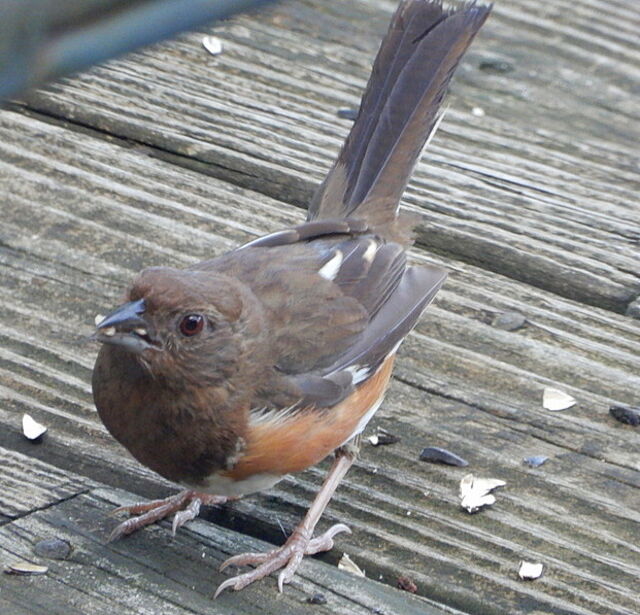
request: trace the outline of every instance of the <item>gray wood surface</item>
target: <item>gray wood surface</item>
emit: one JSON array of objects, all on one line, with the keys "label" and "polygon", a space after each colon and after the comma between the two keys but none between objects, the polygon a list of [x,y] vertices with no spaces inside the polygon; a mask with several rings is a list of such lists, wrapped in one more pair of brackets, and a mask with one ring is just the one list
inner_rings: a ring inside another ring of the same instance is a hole
[{"label": "gray wood surface", "polygon": [[[445,612],[422,602],[418,597],[389,591],[385,585],[343,573],[312,559],[304,563],[295,583],[270,606],[264,604],[264,590],[257,586],[245,592],[225,595],[213,603],[211,596],[217,584],[226,577],[216,570],[221,562],[239,547],[246,550],[264,550],[268,544],[198,520],[173,539],[167,529],[158,527],[115,545],[105,545],[111,519],[107,516],[112,507],[135,502],[129,494],[104,488],[70,472],[61,477],[58,469],[26,456],[0,449],[0,459],[20,461],[24,471],[46,482],[51,489],[65,490],[72,479],[84,488],[66,496],[56,505],[31,508],[30,512],[0,527],[0,557],[5,565],[34,559],[34,546],[44,539],[58,539],[72,545],[72,552],[65,559],[39,558],[50,568],[45,575],[32,577],[3,575],[0,608],[6,614],[40,613],[70,615],[127,613],[184,615],[198,613],[244,613],[267,612],[306,613],[311,608],[318,613],[367,614],[382,604],[393,612],[439,615]],[[317,593],[325,595],[328,603],[311,607],[305,600]]]},{"label": "gray wood surface", "polygon": [[[623,312],[640,293],[636,251],[640,240],[640,212],[633,206],[638,189],[637,152],[639,109],[636,99],[640,70],[637,36],[640,9],[635,2],[618,3],[616,12],[606,0],[585,3],[520,1],[499,4],[459,71],[450,101],[451,108],[416,175],[405,201],[424,215],[418,244],[577,300]],[[196,36],[184,37],[170,47],[153,48],[135,56],[133,61],[117,62],[30,97],[29,107],[181,156],[179,162],[281,199],[305,205],[348,131],[349,121],[335,119],[336,108],[357,105],[375,52],[395,3],[374,1],[324,3],[310,0],[283,4],[258,19],[242,18],[214,29],[225,41],[225,53],[214,58],[204,52]],[[504,62],[507,72],[495,74],[495,62]],[[483,109],[484,117],[473,116],[473,108]]]},{"label": "gray wood surface", "polygon": [[[191,263],[305,218],[302,206],[329,165],[350,125],[335,110],[355,105],[394,3],[388,2],[309,2],[283,3],[262,16],[237,18],[212,30],[223,39],[224,54],[211,58],[194,33],[37,92],[0,114],[0,463],[0,566],[22,557],[51,566],[46,576],[0,576],[0,611],[19,614],[92,612],[177,613],[330,612],[409,612],[632,614],[638,613],[640,470],[639,429],[617,423],[607,414],[610,403],[640,404],[640,326],[624,310],[640,294],[637,108],[639,7],[633,2],[540,3],[521,0],[499,4],[458,74],[445,121],[418,168],[405,202],[424,218],[413,259],[443,264],[451,270],[449,281],[402,348],[390,393],[374,423],[402,436],[402,442],[386,447],[366,446],[329,507],[321,527],[340,519],[353,528],[330,553],[303,565],[301,577],[281,597],[272,579],[212,603],[210,595],[222,578],[215,566],[230,553],[256,547],[256,538],[278,544],[303,514],[322,478],[326,463],[285,481],[270,491],[206,513],[172,539],[167,523],[106,547],[103,540],[116,520],[105,515],[117,503],[166,494],[173,488],[126,456],[98,422],[88,385],[96,347],[87,342],[94,316],[116,305],[129,278],[144,265]],[[471,516],[458,507],[458,481],[468,472],[506,480],[494,506]],[[49,534],[66,538],[75,548],[69,560],[51,561],[34,556],[33,544]],[[426,445],[448,447],[471,462],[467,469],[418,462]],[[579,404],[560,414],[541,409],[542,390],[551,384],[573,394]],[[30,443],[20,435],[23,411],[50,427],[41,444]],[[545,563],[544,577],[531,583],[517,579],[521,559]],[[512,310],[527,318],[523,328],[509,332],[492,325],[496,316]],[[344,550],[367,572],[368,579],[359,580],[335,568]],[[401,574],[417,582],[418,597],[394,589]],[[535,469],[522,465],[523,456],[547,454],[547,464]],[[317,590],[327,595],[328,605],[312,606],[303,601]]]}]

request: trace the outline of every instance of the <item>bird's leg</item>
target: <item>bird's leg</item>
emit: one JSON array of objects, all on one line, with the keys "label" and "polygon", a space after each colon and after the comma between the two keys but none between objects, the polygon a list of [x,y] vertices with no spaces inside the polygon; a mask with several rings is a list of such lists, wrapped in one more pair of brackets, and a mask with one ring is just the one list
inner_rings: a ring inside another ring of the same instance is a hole
[{"label": "bird's leg", "polygon": [[295,529],[284,545],[265,553],[249,553],[237,555],[228,559],[221,565],[220,571],[229,566],[258,565],[252,571],[229,578],[220,585],[215,593],[214,598],[227,588],[231,588],[237,591],[283,567],[278,577],[278,588],[282,593],[284,584],[290,582],[304,556],[329,550],[334,546],[333,537],[340,532],[351,532],[345,524],[336,524],[319,537],[312,538],[315,527],[340,482],[355,460],[356,452],[351,448],[344,447],[337,451],[335,460],[320,490],[303,520]]},{"label": "bird's leg", "polygon": [[112,513],[126,512],[135,516],[120,523],[111,533],[108,540],[113,541],[175,513],[172,526],[173,535],[184,524],[198,516],[201,505],[213,505],[222,504],[234,498],[205,494],[192,490],[185,490],[175,495],[162,499],[117,508]]}]

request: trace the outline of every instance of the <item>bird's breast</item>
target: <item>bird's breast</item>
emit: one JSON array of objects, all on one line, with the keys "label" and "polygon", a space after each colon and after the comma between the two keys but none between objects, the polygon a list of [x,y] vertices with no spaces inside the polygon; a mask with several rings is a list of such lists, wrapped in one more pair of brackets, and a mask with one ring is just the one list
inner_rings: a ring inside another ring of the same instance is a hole
[{"label": "bird's breast", "polygon": [[116,348],[102,347],[94,370],[93,385],[94,399],[101,419],[111,434],[139,461],[165,478],[179,483],[202,484],[210,476],[229,467],[229,460],[234,459],[242,448],[247,410],[241,403],[229,410],[230,397],[224,388],[199,388],[177,391],[165,388],[162,383],[148,375],[129,354]]}]

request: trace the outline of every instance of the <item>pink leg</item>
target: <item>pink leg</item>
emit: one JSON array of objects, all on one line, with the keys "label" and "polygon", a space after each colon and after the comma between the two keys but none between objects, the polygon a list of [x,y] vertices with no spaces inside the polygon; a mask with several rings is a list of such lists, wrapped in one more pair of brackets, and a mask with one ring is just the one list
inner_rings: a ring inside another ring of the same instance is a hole
[{"label": "pink leg", "polygon": [[340,482],[354,461],[356,455],[340,451],[336,458],[319,492],[303,520],[296,528],[283,546],[265,553],[247,553],[234,556],[226,560],[221,566],[221,570],[231,565],[241,566],[253,564],[258,566],[252,571],[229,578],[220,585],[215,593],[214,598],[227,588],[231,588],[237,591],[283,567],[278,577],[278,588],[282,593],[284,584],[291,581],[304,556],[329,550],[334,546],[333,537],[340,532],[351,532],[345,524],[336,524],[319,537],[312,538],[315,527]]},{"label": "pink leg", "polygon": [[113,513],[125,512],[136,516],[121,523],[112,531],[109,537],[109,542],[120,538],[175,513],[172,526],[173,535],[182,525],[198,516],[202,504],[209,505],[221,504],[236,498],[230,498],[223,496],[217,496],[199,493],[193,490],[185,490],[173,496],[163,499],[116,508]]}]

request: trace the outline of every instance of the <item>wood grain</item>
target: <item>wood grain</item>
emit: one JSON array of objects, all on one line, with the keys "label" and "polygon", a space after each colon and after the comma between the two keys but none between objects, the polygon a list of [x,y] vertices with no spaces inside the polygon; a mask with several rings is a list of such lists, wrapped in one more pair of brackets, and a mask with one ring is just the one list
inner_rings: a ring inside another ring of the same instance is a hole
[{"label": "wood grain", "polygon": [[[34,458],[0,447],[0,483],[3,487],[0,491],[0,522],[13,520],[37,510],[44,509],[71,498],[88,490],[87,481],[84,477],[68,472],[39,461]],[[41,446],[43,442],[35,443],[30,441],[29,446],[34,447]]]},{"label": "wood grain", "polygon": [[[199,520],[173,539],[164,529],[156,528],[115,544],[107,544],[109,512],[113,507],[133,502],[132,496],[124,492],[110,490],[93,483],[91,489],[31,513],[0,527],[0,565],[3,569],[21,560],[47,566],[47,574],[36,576],[3,575],[0,581],[0,610],[15,615],[40,612],[55,615],[134,613],[143,615],[161,613],[175,615],[225,613],[307,613],[370,614],[373,608],[383,607],[387,612],[404,612],[412,614],[444,615],[444,611],[416,597],[391,591],[383,585],[340,572],[337,568],[311,559],[304,562],[297,580],[276,600],[266,603],[263,597],[264,588],[254,587],[240,593],[226,593],[213,603],[211,596],[216,585],[226,578],[217,569],[224,558],[239,547],[249,550],[263,549],[268,546],[257,540],[244,537]],[[72,548],[65,559],[53,559],[36,554],[35,545],[45,538],[66,541]],[[44,471],[55,474],[57,469],[25,457],[23,466],[34,475]],[[306,600],[318,592],[324,596],[327,604],[311,606]]]},{"label": "wood grain", "polygon": [[[355,530],[317,564],[330,571],[344,549],[375,579],[383,582],[380,597],[367,584],[353,607],[350,590],[339,590],[331,607],[348,611],[408,598],[392,588],[401,574],[412,577],[419,587],[418,608],[427,610],[433,601],[467,613],[638,613],[637,578],[640,573],[637,540],[640,463],[636,429],[616,423],[607,413],[610,402],[637,402],[640,335],[636,321],[622,315],[577,302],[458,260],[444,259],[418,248],[412,258],[445,265],[452,271],[448,283],[400,350],[390,394],[374,423],[402,436],[402,442],[389,447],[366,447],[331,504],[321,527],[340,520]],[[112,308],[133,272],[149,264],[186,264],[217,254],[242,241],[302,220],[303,212],[289,204],[154,156],[127,143],[20,113],[4,112],[0,118],[0,183],[3,201],[0,245],[0,445],[78,475],[148,497],[167,493],[169,486],[129,458],[101,427],[92,404],[88,381],[96,348],[87,341],[95,314]],[[69,536],[87,545],[83,567],[97,557],[100,583],[86,587],[92,577],[65,569],[50,590],[63,600],[90,593],[98,611],[125,607],[134,612],[181,612],[176,596],[188,595],[188,608],[240,612],[257,602],[274,611],[280,603],[269,580],[249,592],[249,597],[213,606],[203,598],[215,586],[211,561],[200,566],[201,543],[214,560],[247,547],[248,538],[197,522],[171,543],[168,526],[147,531],[106,550],[86,535],[88,526],[106,532],[116,520],[105,519],[103,495],[73,497],[45,513],[76,519]],[[277,543],[303,514],[322,478],[324,465],[286,480],[273,490],[222,509],[211,509],[203,516],[234,530]],[[507,480],[493,507],[472,516],[458,508],[458,482],[467,471]],[[470,467],[463,469],[420,463],[417,456],[426,445],[444,446],[469,459]],[[563,388],[579,400],[576,407],[556,415],[541,408],[542,389],[549,384]],[[45,444],[35,447],[21,438],[20,417],[25,410],[50,427]],[[530,584],[516,579],[519,560],[542,561],[546,567],[543,578]],[[523,328],[508,333],[491,325],[496,314],[517,310],[527,318]],[[6,525],[3,548],[22,555],[28,547],[13,523]],[[35,613],[22,586],[9,594],[15,612]],[[536,470],[522,464],[523,456],[544,453],[551,460]],[[296,588],[286,599],[291,609],[302,596]],[[30,524],[46,511],[19,519]],[[383,606],[385,613],[405,611]]]},{"label": "wood grain", "polygon": [[[637,206],[639,118],[633,84],[640,78],[640,53],[635,36],[640,20],[637,3],[617,2],[615,10],[604,0],[574,4],[564,0],[543,3],[519,0],[495,5],[492,16],[457,73],[446,119],[419,167],[405,199],[407,206],[420,212],[423,222],[417,239],[420,246],[579,301],[623,313],[640,294],[640,278],[637,265],[640,240],[640,210]],[[337,108],[357,105],[374,54],[395,3],[381,0],[325,3],[311,0],[283,3],[257,18],[242,16],[210,30],[224,41],[224,54],[211,58],[200,45],[200,33],[122,59],[27,97],[27,108],[155,148],[172,161],[295,204],[305,204],[333,159],[350,125],[336,118]]]}]

